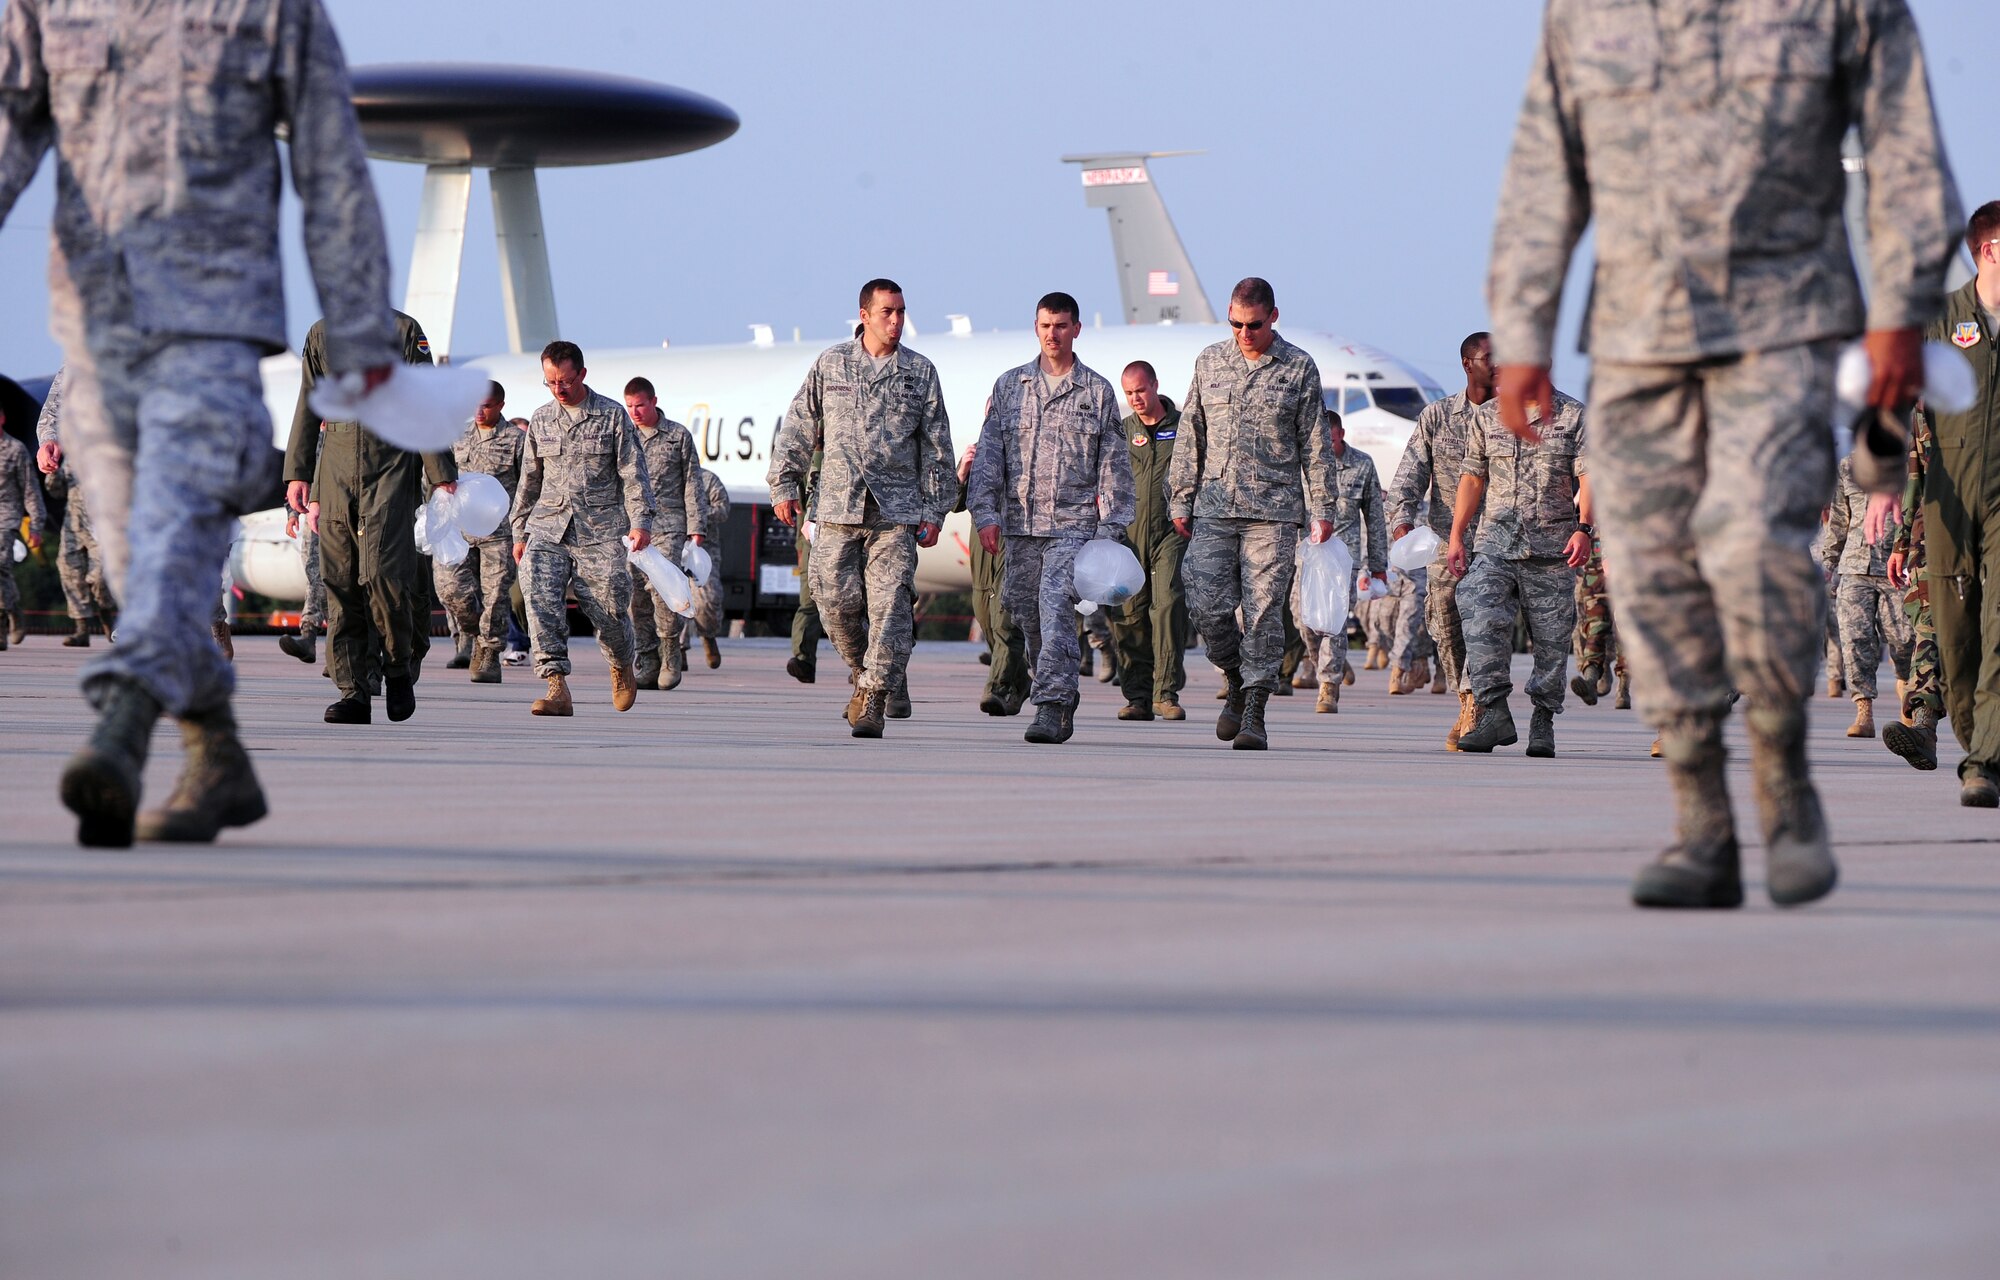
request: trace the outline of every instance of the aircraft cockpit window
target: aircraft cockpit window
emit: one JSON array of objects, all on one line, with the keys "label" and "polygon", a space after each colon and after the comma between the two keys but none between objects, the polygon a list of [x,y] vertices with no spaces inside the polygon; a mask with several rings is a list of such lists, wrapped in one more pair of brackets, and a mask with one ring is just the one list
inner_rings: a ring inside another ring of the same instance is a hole
[{"label": "aircraft cockpit window", "polygon": [[1406,419],[1415,420],[1428,402],[1419,388],[1390,386],[1375,388],[1374,395],[1376,406]]},{"label": "aircraft cockpit window", "polygon": [[1343,415],[1371,408],[1367,388],[1358,386],[1349,386],[1344,388],[1344,401],[1341,410]]}]

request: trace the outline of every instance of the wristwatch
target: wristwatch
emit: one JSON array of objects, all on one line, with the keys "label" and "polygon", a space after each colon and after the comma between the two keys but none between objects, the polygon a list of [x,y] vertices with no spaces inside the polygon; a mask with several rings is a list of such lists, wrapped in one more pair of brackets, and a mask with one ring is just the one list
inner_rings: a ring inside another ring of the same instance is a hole
[{"label": "wristwatch", "polygon": [[1585,534],[1594,537],[1594,524],[1579,521],[1577,527],[1577,531]]}]

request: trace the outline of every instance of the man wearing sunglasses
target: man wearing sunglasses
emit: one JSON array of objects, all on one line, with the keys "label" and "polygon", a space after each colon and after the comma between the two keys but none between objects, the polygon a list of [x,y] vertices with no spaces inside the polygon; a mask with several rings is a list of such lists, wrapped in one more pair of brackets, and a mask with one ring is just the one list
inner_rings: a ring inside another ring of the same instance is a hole
[{"label": "man wearing sunglasses", "polygon": [[1177,533],[1190,540],[1182,568],[1190,609],[1211,661],[1224,670],[1227,696],[1215,733],[1235,749],[1266,750],[1265,704],[1277,687],[1285,642],[1283,616],[1290,592],[1299,527],[1310,513],[1312,542],[1332,537],[1335,498],[1333,444],[1322,424],[1324,405],[1319,371],[1311,357],[1276,334],[1278,311],[1270,283],[1252,276],[1235,285],[1227,313],[1234,335],[1200,353],[1182,410],[1181,440],[1169,470],[1169,513]]}]

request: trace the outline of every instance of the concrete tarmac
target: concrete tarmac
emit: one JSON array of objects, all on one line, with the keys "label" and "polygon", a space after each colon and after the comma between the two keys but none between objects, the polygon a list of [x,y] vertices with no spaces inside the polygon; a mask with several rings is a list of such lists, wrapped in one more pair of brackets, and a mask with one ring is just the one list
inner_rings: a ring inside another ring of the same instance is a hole
[{"label": "concrete tarmac", "polygon": [[[238,639],[239,710],[274,816],[211,847],[81,852],[54,782],[89,721],[72,683],[81,654],[40,637],[0,656],[0,1268],[9,1280],[435,1277],[1650,1277],[1989,1280],[2000,1257],[2000,815],[1958,808],[1952,764],[1918,775],[1875,742],[1844,739],[1851,704],[1814,699],[1812,752],[1845,874],[1833,899],[1789,913],[1764,900],[1739,724],[1729,730],[1753,899],[1738,913],[1655,915],[1626,905],[1629,876],[1668,836],[1666,786],[1633,714],[1569,703],[1553,761],[1442,754],[1454,699],[1386,694],[1384,672],[1363,673],[1336,716],[1313,716],[1310,696],[1273,701],[1270,753],[1233,752],[1213,737],[1212,676],[1197,662],[1187,723],[1119,724],[1112,687],[1087,682],[1075,740],[1039,748],[974,706],[984,672],[969,645],[920,645],[911,676],[917,714],[874,743],[848,738],[836,659],[812,688],[787,679],[781,642],[727,642],[724,665],[616,715],[597,650],[578,643],[575,719],[530,718],[539,683],[516,667],[494,688],[431,664],[409,723],[325,726],[328,683],[260,638]],[[170,790],[179,746],[163,727],[146,781],[152,798]]]}]

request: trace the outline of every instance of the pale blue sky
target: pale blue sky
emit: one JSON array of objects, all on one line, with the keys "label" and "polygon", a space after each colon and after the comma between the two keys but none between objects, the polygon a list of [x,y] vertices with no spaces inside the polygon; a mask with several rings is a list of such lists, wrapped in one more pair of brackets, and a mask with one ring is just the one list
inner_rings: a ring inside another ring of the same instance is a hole
[{"label": "pale blue sky", "polygon": [[[1484,324],[1483,284],[1492,212],[1540,8],[1522,0],[1244,6],[1215,3],[662,5],[592,0],[564,7],[512,0],[333,0],[331,7],[353,64],[410,60],[530,62],[635,75],[700,91],[731,105],[744,121],[736,137],[703,153],[626,167],[545,171],[541,181],[563,330],[586,348],[746,341],[753,322],[827,341],[839,335],[860,280],[883,273],[903,282],[919,333],[965,312],[979,329],[1027,327],[1034,297],[1060,287],[1115,322],[1119,307],[1104,213],[1085,209],[1076,173],[1059,155],[1108,148],[1207,149],[1202,157],[1157,162],[1154,173],[1212,300],[1245,273],[1271,278],[1287,321],[1371,342],[1407,357],[1453,388],[1458,338]],[[2000,28],[1988,3],[1916,0],[1949,149],[1967,204],[2000,195]],[[59,358],[46,330],[46,225],[54,190],[47,165],[0,234],[0,371],[19,377],[50,372]],[[477,179],[454,348],[463,357],[506,348],[484,176]],[[401,301],[421,171],[376,165]],[[294,342],[318,314],[293,224],[288,289]],[[1565,353],[1558,380],[1581,395],[1585,362]],[[1567,331],[1582,297],[1573,287]]]}]

